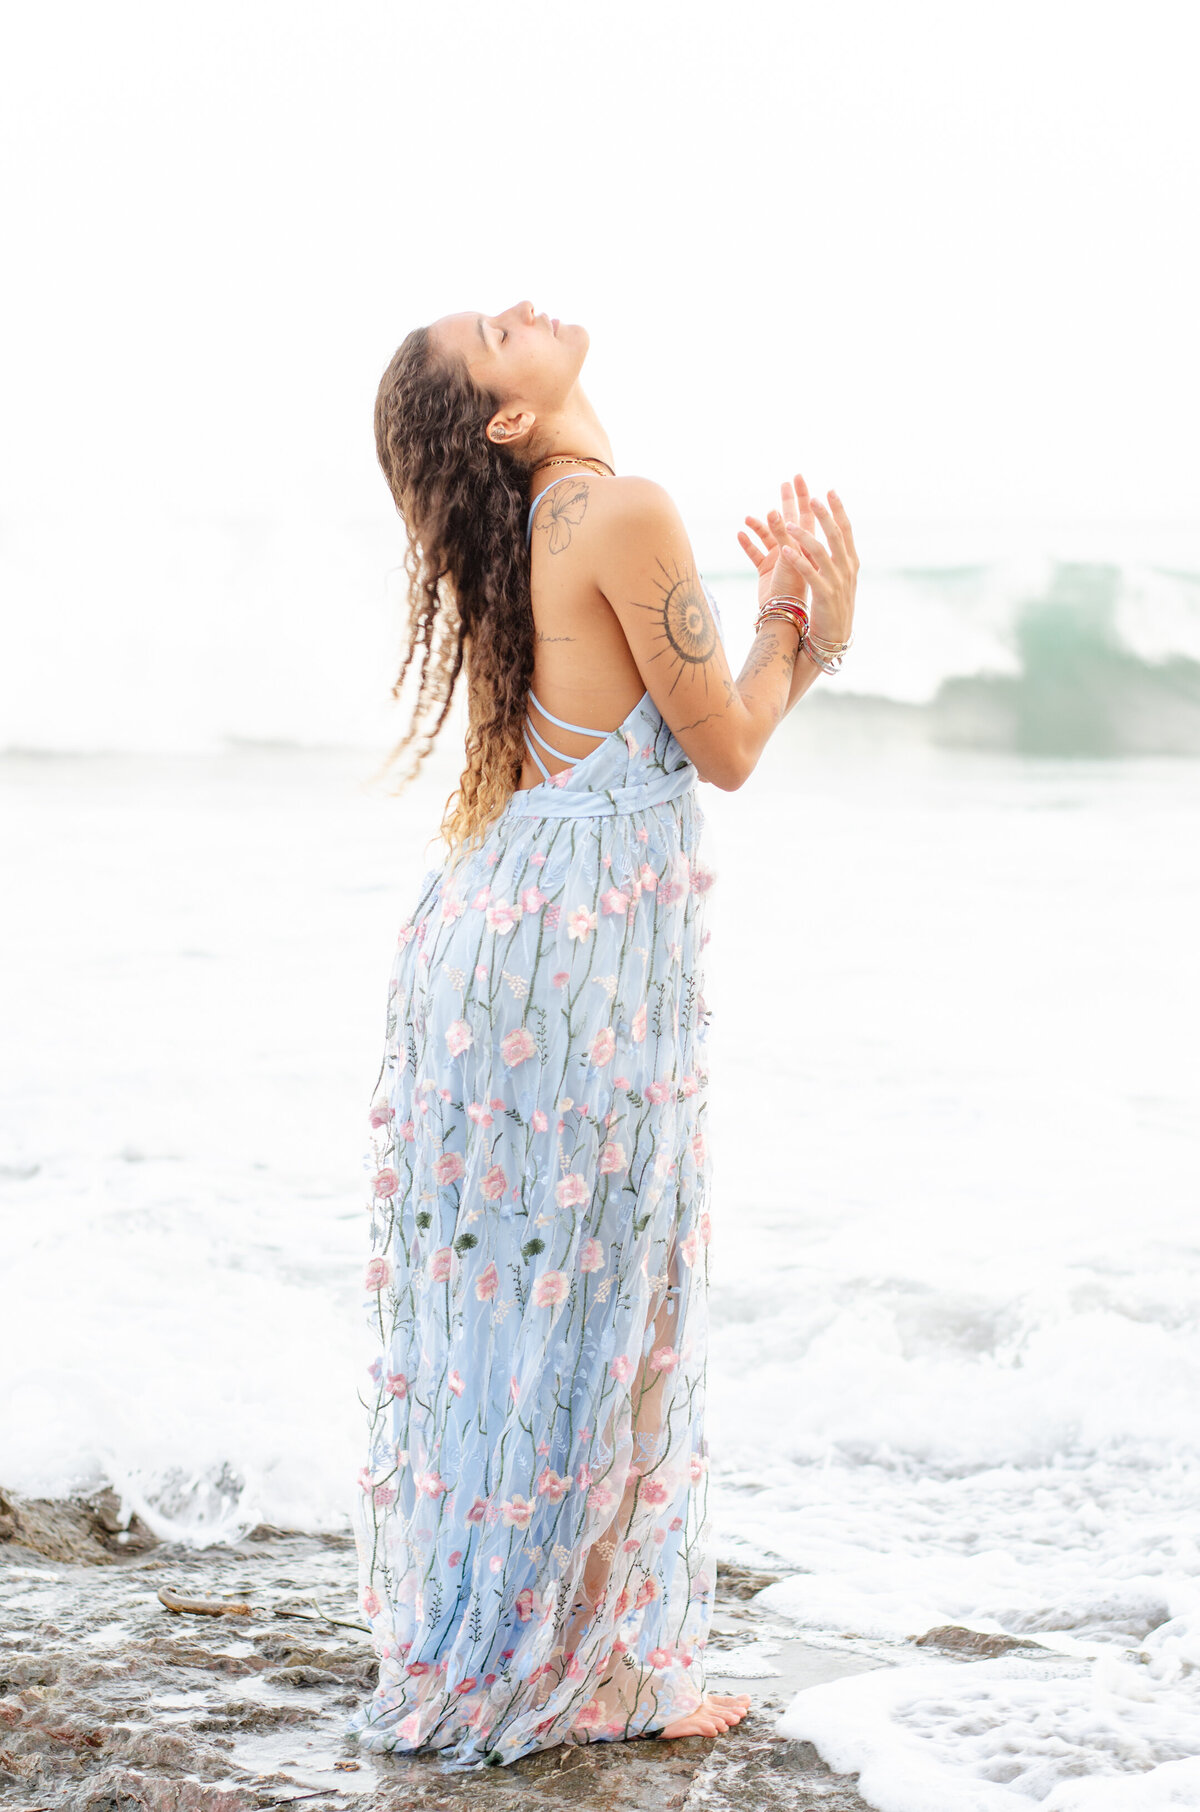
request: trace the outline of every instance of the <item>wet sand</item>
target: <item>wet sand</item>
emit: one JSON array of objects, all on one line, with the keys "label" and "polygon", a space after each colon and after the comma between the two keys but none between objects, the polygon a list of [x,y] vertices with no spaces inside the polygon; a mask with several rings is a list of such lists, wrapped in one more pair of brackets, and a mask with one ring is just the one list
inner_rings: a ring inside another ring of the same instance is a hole
[{"label": "wet sand", "polygon": [[[851,1777],[832,1775],[811,1746],[775,1734],[777,1716],[801,1688],[882,1663],[805,1643],[755,1605],[753,1594],[774,1576],[721,1567],[709,1657],[712,1689],[751,1694],[752,1713],[723,1737],[561,1746],[497,1770],[447,1773],[436,1756],[391,1759],[366,1755],[341,1736],[345,1716],[371,1689],[376,1664],[355,1608],[355,1562],[351,1538],[292,1534],[261,1528],[236,1545],[201,1551],[157,1543],[136,1521],[122,1529],[110,1497],[73,1505],[0,1497],[0,1805],[69,1812],[234,1812],[301,1802],[315,1812],[516,1811],[522,1808],[685,1809],[754,1808],[754,1812],[869,1812]],[[216,1615],[167,1609],[160,1594],[248,1606]]]}]

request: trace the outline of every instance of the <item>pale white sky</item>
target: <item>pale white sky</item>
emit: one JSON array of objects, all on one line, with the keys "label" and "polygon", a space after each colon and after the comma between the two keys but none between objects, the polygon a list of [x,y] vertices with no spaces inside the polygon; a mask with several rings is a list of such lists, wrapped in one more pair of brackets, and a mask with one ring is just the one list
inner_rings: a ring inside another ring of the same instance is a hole
[{"label": "pale white sky", "polygon": [[150,0],[24,7],[9,27],[3,99],[8,269],[2,511],[327,514],[337,520],[388,514],[369,432],[374,386],[393,348],[412,323],[464,305],[495,310],[522,296],[591,328],[590,386],[624,467],[660,477],[696,519],[741,519],[792,466],[841,489],[861,517],[1188,517],[1196,494],[1195,222],[1200,212],[1194,82],[1200,36],[1194,4],[1012,3],[997,7],[888,0],[752,0],[721,7],[624,0],[589,7],[457,0],[417,6],[372,0],[210,0],[183,10]]}]

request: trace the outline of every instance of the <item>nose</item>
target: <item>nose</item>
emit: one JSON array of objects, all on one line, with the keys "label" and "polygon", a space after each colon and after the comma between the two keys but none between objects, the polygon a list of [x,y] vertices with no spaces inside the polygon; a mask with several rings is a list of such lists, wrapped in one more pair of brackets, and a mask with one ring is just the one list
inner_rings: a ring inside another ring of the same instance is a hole
[{"label": "nose", "polygon": [[527,323],[531,322],[537,317],[532,300],[524,299],[516,304],[507,312],[521,320]]}]

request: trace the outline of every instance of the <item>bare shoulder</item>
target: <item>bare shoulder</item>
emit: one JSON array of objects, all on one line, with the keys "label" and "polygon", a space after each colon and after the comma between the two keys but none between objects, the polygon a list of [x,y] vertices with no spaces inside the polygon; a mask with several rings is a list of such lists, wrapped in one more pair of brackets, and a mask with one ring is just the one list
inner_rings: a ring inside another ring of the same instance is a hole
[{"label": "bare shoulder", "polygon": [[660,483],[647,477],[623,475],[615,478],[592,482],[594,520],[609,527],[618,525],[625,529],[656,531],[679,521],[679,513],[669,493]]}]

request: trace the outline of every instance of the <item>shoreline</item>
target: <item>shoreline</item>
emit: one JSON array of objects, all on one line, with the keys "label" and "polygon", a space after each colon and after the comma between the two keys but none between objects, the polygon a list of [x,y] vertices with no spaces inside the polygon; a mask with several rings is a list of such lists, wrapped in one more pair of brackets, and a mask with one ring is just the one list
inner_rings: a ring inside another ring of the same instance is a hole
[{"label": "shoreline", "polygon": [[[116,1494],[108,1489],[85,1499],[27,1499],[0,1491],[0,1798],[27,1811],[122,1812],[240,1812],[302,1800],[316,1812],[404,1812],[418,1804],[432,1812],[520,1812],[532,1790],[549,1812],[581,1807],[630,1812],[652,1805],[782,1812],[799,1804],[808,1788],[826,1812],[870,1812],[852,1777],[833,1774],[812,1745],[778,1735],[777,1718],[801,1688],[887,1663],[813,1646],[754,1604],[755,1594],[778,1576],[719,1564],[708,1671],[716,1690],[750,1692],[751,1715],[720,1738],[653,1739],[556,1747],[496,1770],[443,1773],[436,1755],[393,1759],[369,1755],[341,1737],[345,1716],[371,1690],[376,1664],[365,1628],[357,1623],[354,1545],[351,1535],[311,1535],[260,1527],[232,1545],[200,1550],[159,1541],[134,1516],[123,1529]],[[227,1601],[231,1608],[218,1615],[168,1609],[159,1593],[189,1601]]]}]

